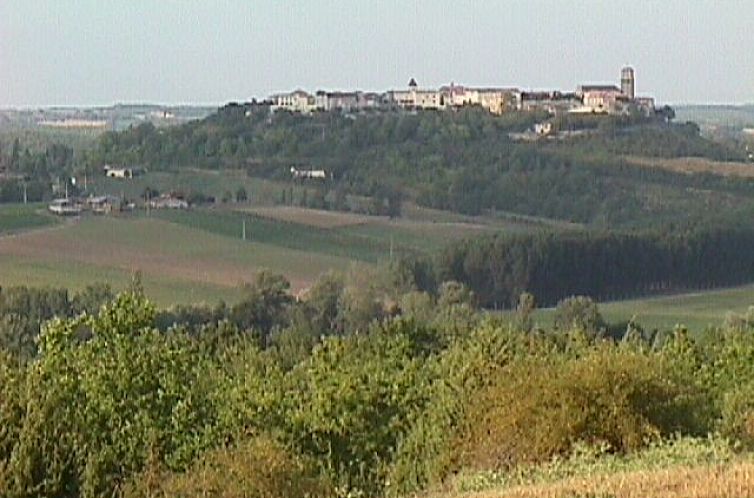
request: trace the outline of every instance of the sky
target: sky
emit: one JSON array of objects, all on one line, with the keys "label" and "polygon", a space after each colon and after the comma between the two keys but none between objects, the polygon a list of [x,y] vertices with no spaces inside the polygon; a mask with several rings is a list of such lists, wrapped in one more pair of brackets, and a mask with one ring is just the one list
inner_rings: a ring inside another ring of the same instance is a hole
[{"label": "sky", "polygon": [[278,91],[330,89],[384,90],[404,87],[413,76],[421,87],[435,87],[452,82],[474,86],[514,86],[523,89],[573,89],[580,83],[618,83],[621,66],[628,64],[636,69],[637,95],[653,95],[659,103],[753,103],[754,95],[754,0],[402,0],[0,0],[0,107],[23,107],[106,105],[117,103],[214,104],[261,98]]}]

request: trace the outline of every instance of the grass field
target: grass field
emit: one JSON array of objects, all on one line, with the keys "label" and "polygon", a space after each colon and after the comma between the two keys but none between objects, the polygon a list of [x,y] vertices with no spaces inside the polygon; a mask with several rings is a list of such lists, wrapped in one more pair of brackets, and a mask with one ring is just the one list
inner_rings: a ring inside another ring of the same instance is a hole
[{"label": "grass field", "polygon": [[[135,271],[140,271],[148,294],[162,306],[174,303],[232,301],[238,298],[240,284],[249,281],[259,269],[265,268],[287,275],[295,290],[307,287],[320,274],[331,269],[345,270],[355,262],[374,264],[405,254],[432,254],[453,240],[505,228],[512,231],[528,229],[528,224],[517,225],[509,222],[479,223],[457,220],[391,220],[387,218],[286,207],[212,207],[185,211],[153,210],[148,216],[142,210],[130,215],[110,217],[85,216],[63,220],[47,214],[43,206],[13,206],[0,207],[0,285],[60,286],[75,290],[97,281],[109,282],[116,289],[125,288]],[[246,240],[241,239],[245,222]]]},{"label": "grass field", "polygon": [[295,290],[305,287],[321,273],[330,269],[346,269],[351,263],[351,259],[308,251],[304,251],[263,243],[242,241],[158,219],[132,219],[83,217],[80,221],[47,230],[39,230],[0,239],[0,285],[40,285],[63,286],[74,290],[96,281],[110,282],[116,289],[126,285],[134,271],[141,271],[147,293],[161,306],[179,302],[215,302],[221,299],[232,301],[238,298],[240,284],[251,280],[258,269],[266,268],[287,275]]},{"label": "grass field", "polygon": [[5,235],[48,226],[58,223],[59,219],[47,213],[43,204],[30,204],[26,205],[18,204],[0,204],[0,235]]},{"label": "grass field", "polygon": [[[744,314],[750,306],[754,306],[754,285],[710,290],[708,291],[599,303],[600,312],[609,323],[625,322],[633,318],[645,329],[671,330],[677,325],[683,325],[692,331],[701,331],[708,327],[721,325],[729,313]],[[554,308],[536,310],[534,317],[537,324],[542,327],[549,327],[553,324]],[[507,316],[512,316],[512,312],[506,312]]]},{"label": "grass field", "polygon": [[406,218],[390,219],[384,216],[372,216],[316,210],[285,206],[272,207],[250,208],[243,211],[252,214],[260,219],[288,223],[289,227],[305,233],[318,233],[333,239],[341,239],[348,245],[366,245],[374,250],[378,259],[384,259],[389,253],[391,244],[394,252],[401,253],[419,252],[434,253],[450,242],[469,237],[499,231],[518,232],[530,229],[527,225],[465,221],[429,221]]},{"label": "grass field", "polygon": [[[283,222],[244,213],[224,210],[207,210],[169,211],[153,212],[155,217],[192,228],[234,239],[241,241],[244,221],[246,225],[246,236],[248,241],[273,245],[282,249],[303,251],[308,254],[327,255],[374,263],[389,259],[390,245],[389,240],[365,237],[335,229],[325,229],[298,223]],[[399,244],[394,247],[394,251],[401,254],[413,252],[411,247]]]}]

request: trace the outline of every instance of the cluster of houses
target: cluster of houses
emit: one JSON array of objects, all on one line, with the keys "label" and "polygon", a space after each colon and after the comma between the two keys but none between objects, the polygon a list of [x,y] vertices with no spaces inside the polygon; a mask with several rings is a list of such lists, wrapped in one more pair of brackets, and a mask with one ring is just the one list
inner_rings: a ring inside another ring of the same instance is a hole
[{"label": "cluster of houses", "polygon": [[[119,197],[109,195],[97,196],[91,195],[87,197],[69,197],[66,187],[65,197],[53,200],[48,205],[48,209],[51,213],[62,216],[76,216],[86,212],[97,214],[110,214],[135,210],[136,206],[134,202],[129,202]],[[152,209],[186,209],[190,206],[184,195],[172,192],[145,199],[145,207]],[[144,173],[143,168],[131,167],[123,167],[106,164],[103,168],[105,176],[110,178],[127,179],[132,179]]]},{"label": "cluster of houses", "polygon": [[[83,198],[62,198],[51,201],[48,206],[48,210],[52,213],[61,216],[76,216],[86,212],[97,214],[109,214],[132,211],[136,208],[135,203],[126,201],[117,197],[107,195],[103,196],[91,196]],[[181,194],[169,193],[147,200],[145,206],[151,209],[186,209],[190,207],[188,202]]]},{"label": "cluster of houses", "polygon": [[48,206],[48,210],[54,214],[64,216],[75,216],[85,212],[90,212],[96,214],[110,214],[114,212],[118,212],[131,210],[135,207],[133,203],[128,203],[117,197],[106,195],[104,196],[91,196],[84,198],[65,198],[53,200]]},{"label": "cluster of houses", "polygon": [[281,110],[305,114],[321,111],[333,111],[354,112],[380,109],[437,110],[460,108],[466,106],[479,106],[498,116],[507,112],[544,110],[551,114],[572,113],[618,115],[637,111],[650,116],[655,110],[654,99],[649,97],[636,97],[634,69],[630,67],[624,67],[621,72],[620,86],[612,84],[590,85],[579,85],[574,92],[548,91],[523,91],[517,88],[476,88],[453,84],[436,89],[421,88],[413,78],[409,81],[408,88],[403,90],[392,90],[382,93],[353,91],[349,92],[333,92],[321,91],[311,94],[302,90],[272,95],[266,101],[273,112]]}]

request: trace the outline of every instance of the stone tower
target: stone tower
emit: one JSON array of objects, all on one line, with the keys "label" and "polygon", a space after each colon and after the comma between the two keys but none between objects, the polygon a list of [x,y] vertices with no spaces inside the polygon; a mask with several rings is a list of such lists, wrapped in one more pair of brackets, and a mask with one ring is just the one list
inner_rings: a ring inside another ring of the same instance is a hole
[{"label": "stone tower", "polygon": [[629,99],[633,100],[635,97],[635,80],[634,69],[628,66],[621,69],[621,91],[623,95]]}]

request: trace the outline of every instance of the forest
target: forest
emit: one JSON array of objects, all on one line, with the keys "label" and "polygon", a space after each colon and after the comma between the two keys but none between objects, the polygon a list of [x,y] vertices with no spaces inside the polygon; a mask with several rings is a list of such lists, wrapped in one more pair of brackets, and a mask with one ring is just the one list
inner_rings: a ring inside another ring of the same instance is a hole
[{"label": "forest", "polygon": [[[16,315],[37,317],[41,326],[31,349],[18,349],[5,340],[0,359],[0,493],[6,497],[299,497],[406,496],[431,490],[452,489],[460,475],[505,476],[589,449],[622,458],[685,438],[697,445],[713,436],[726,450],[745,457],[752,447],[754,319],[750,314],[734,317],[718,327],[692,333],[682,327],[663,333],[647,331],[633,321],[618,328],[604,322],[594,301],[579,296],[560,301],[553,328],[540,329],[531,317],[537,305],[531,295],[522,294],[515,316],[508,320],[479,311],[475,294],[459,282],[445,281],[435,293],[421,292],[399,267],[386,272],[323,275],[304,299],[294,299],[284,278],[263,272],[246,288],[244,301],[232,306],[156,309],[143,294],[137,275],[130,289],[115,296],[104,286],[95,286],[68,299],[65,290],[3,289],[0,301],[3,331]],[[43,320],[56,305],[65,311],[48,321]]]},{"label": "forest", "polygon": [[542,305],[553,306],[560,300],[571,295],[588,295],[600,300],[624,299],[635,296],[706,289],[743,284],[754,280],[754,230],[705,226],[687,226],[671,231],[654,231],[622,232],[618,231],[551,233],[508,236],[498,235],[478,237],[450,245],[428,264],[433,266],[433,273],[439,281],[452,280],[462,282],[474,291],[482,305],[491,308],[513,308],[522,292],[532,293]]}]

